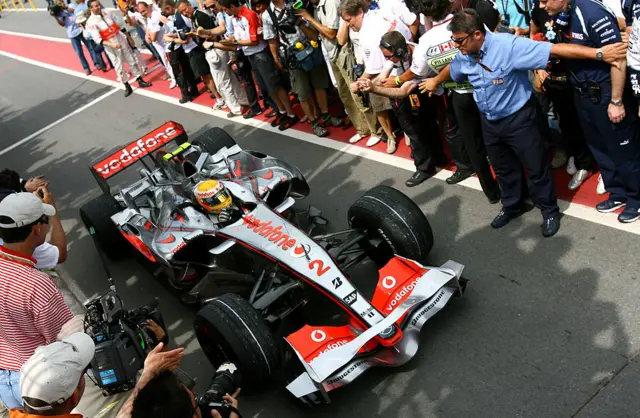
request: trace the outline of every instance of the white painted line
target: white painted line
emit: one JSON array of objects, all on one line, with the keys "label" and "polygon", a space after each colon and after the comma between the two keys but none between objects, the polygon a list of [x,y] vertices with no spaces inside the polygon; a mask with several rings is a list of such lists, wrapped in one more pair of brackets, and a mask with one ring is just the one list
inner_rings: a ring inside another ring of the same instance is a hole
[{"label": "white painted line", "polygon": [[77,109],[65,116],[46,126],[32,134],[23,139],[0,151],[0,156],[5,154],[19,146],[24,144],[46,131],[54,127],[86,109],[91,106],[103,100],[113,94],[120,90],[118,89],[113,89],[81,107]]},{"label": "white painted line", "polygon": [[[291,129],[280,131],[268,123],[254,119],[245,119],[238,117],[231,119],[226,118],[226,111],[215,111],[206,106],[193,103],[179,104],[178,99],[143,89],[134,89],[134,93],[149,98],[209,115],[213,115],[222,119],[264,130],[283,136],[317,145],[337,151],[412,172],[416,170],[413,161],[403,158],[368,149],[326,138],[320,138],[311,134]],[[640,235],[640,222],[629,224],[618,223],[616,214],[599,214],[595,209],[578,204],[559,200],[558,203],[563,214],[630,233]],[[0,50],[0,54],[23,62],[69,75],[88,79],[106,85],[117,87],[122,85],[119,83],[93,76],[86,76],[84,73],[63,68],[33,60]],[[479,180],[474,176],[458,184],[475,190],[481,191]],[[452,172],[448,170],[442,169],[433,177],[442,180],[451,176]]]},{"label": "white painted line", "polygon": [[[9,35],[35,39],[61,43],[71,44],[71,40],[67,38],[54,37],[34,34],[21,32],[10,31],[4,30],[0,30],[0,34],[4,34]],[[138,48],[142,54],[151,55],[151,52],[143,48]]]}]

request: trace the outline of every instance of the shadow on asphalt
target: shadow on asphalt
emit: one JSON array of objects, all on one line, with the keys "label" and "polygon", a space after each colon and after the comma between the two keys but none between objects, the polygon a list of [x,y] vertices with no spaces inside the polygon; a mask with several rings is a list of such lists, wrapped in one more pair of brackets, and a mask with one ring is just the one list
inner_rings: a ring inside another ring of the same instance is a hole
[{"label": "shadow on asphalt", "polygon": [[[566,271],[560,260],[576,243],[565,235],[543,240],[537,225],[523,228],[522,218],[498,232],[487,226],[461,232],[461,213],[461,202],[458,196],[444,197],[444,186],[438,182],[423,188],[407,189],[401,185],[409,173],[402,171],[402,178],[387,178],[381,183],[400,188],[417,202],[429,217],[437,241],[430,262],[438,266],[450,257],[467,265],[470,281],[466,296],[454,300],[423,328],[421,349],[410,363],[400,368],[370,370],[350,386],[330,393],[333,404],[303,412],[306,416],[435,417],[524,417],[569,416],[577,410],[577,400],[586,400],[610,377],[612,358],[622,363],[621,353],[629,353],[630,346],[614,304],[598,300],[596,293],[600,276],[588,266],[574,272]],[[213,370],[201,354],[191,328],[193,310],[183,306],[164,288],[158,288],[156,282],[133,259],[111,262],[113,276],[119,288],[127,291],[125,304],[136,306],[157,295],[162,306],[172,307],[165,315],[174,344],[188,347],[182,369],[197,377],[198,390],[204,389]],[[303,203],[318,206],[337,229],[345,227],[348,204],[367,191],[357,174],[361,159],[334,150],[305,155],[303,173],[310,178],[312,193]],[[48,149],[53,146],[45,133],[20,149],[34,165],[23,176],[41,174],[51,179],[58,205],[65,218],[78,219],[77,209],[97,193],[97,186],[86,170],[86,164],[103,154],[103,150],[67,153],[44,164],[37,163],[51,157]],[[77,286],[89,297],[108,288],[83,224],[77,222],[66,227],[71,250],[85,255],[87,260],[72,274]],[[299,416],[303,413],[282,386],[274,384],[272,388],[255,395],[243,395],[240,402],[245,416]],[[264,151],[284,159],[298,143],[294,139],[274,135],[246,126],[229,124],[225,126],[242,147]],[[75,108],[72,92],[58,101],[46,102],[19,114],[0,112],[0,124],[34,121],[33,116],[59,106]],[[604,332],[612,335],[613,346],[604,346],[596,341]],[[135,120],[137,129],[152,129],[150,119]],[[354,277],[355,282],[374,285],[378,278]],[[76,175],[70,176],[58,169],[61,165],[73,167]],[[213,122],[190,136],[194,138],[217,123]],[[122,176],[121,181],[137,177],[135,171]],[[71,189],[83,191],[79,196],[63,192]],[[269,150],[263,144],[265,135],[269,135]],[[317,311],[318,320],[326,313]]]}]

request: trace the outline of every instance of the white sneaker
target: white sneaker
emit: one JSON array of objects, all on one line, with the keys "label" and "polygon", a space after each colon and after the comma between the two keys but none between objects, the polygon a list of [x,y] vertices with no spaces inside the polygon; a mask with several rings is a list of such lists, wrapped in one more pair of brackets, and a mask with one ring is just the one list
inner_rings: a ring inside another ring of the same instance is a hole
[{"label": "white sneaker", "polygon": [[376,145],[377,144],[381,141],[381,138],[375,135],[371,135],[367,141],[366,144],[367,147],[371,147]]},{"label": "white sneaker", "polygon": [[602,176],[600,173],[598,180],[598,184],[596,190],[597,194],[601,195],[606,193],[606,189],[602,178]]},{"label": "white sneaker", "polygon": [[566,167],[566,171],[570,176],[574,176],[577,172],[578,171],[576,166],[575,163],[575,159],[572,155],[571,157],[569,157]]},{"label": "white sneaker", "polygon": [[349,143],[353,144],[358,142],[364,138],[364,137],[359,134],[355,134],[349,139]]},{"label": "white sneaker", "polygon": [[405,133],[404,139],[405,137],[405,142],[406,146],[410,146],[410,139]]},{"label": "white sneaker", "polygon": [[387,148],[386,152],[389,154],[394,154],[397,149],[396,140],[393,138],[389,138],[387,142]]},{"label": "white sneaker", "polygon": [[177,85],[176,80],[172,79],[170,81],[169,88],[172,89],[176,87]]},{"label": "white sneaker", "polygon": [[219,110],[224,107],[226,106],[226,105],[225,101],[221,99],[217,99],[213,107],[214,110]]}]

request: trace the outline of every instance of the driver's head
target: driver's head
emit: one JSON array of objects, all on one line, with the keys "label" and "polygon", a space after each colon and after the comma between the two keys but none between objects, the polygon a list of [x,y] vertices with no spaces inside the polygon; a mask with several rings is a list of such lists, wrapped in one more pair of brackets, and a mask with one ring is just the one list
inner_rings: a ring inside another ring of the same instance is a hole
[{"label": "driver's head", "polygon": [[21,368],[20,377],[20,387],[26,413],[41,416],[57,416],[70,414],[80,401],[84,392],[85,386],[84,374],[93,358],[95,353],[95,346],[93,340],[83,332],[77,332],[61,340],[45,346],[38,347],[33,354]]},{"label": "driver's head", "polygon": [[207,180],[199,182],[195,187],[194,194],[197,201],[208,213],[219,213],[224,209],[229,207],[232,203],[232,199],[231,195],[222,183],[216,180]]}]

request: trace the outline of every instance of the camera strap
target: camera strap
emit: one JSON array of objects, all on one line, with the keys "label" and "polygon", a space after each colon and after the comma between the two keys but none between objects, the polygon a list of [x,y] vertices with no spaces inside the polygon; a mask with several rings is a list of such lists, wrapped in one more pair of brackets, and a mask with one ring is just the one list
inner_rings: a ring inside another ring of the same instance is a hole
[{"label": "camera strap", "polygon": [[287,47],[291,46],[286,37],[286,35],[280,28],[279,22],[283,17],[286,12],[286,8],[281,10],[277,18],[275,12],[271,6],[266,9],[279,35],[280,39]]}]

